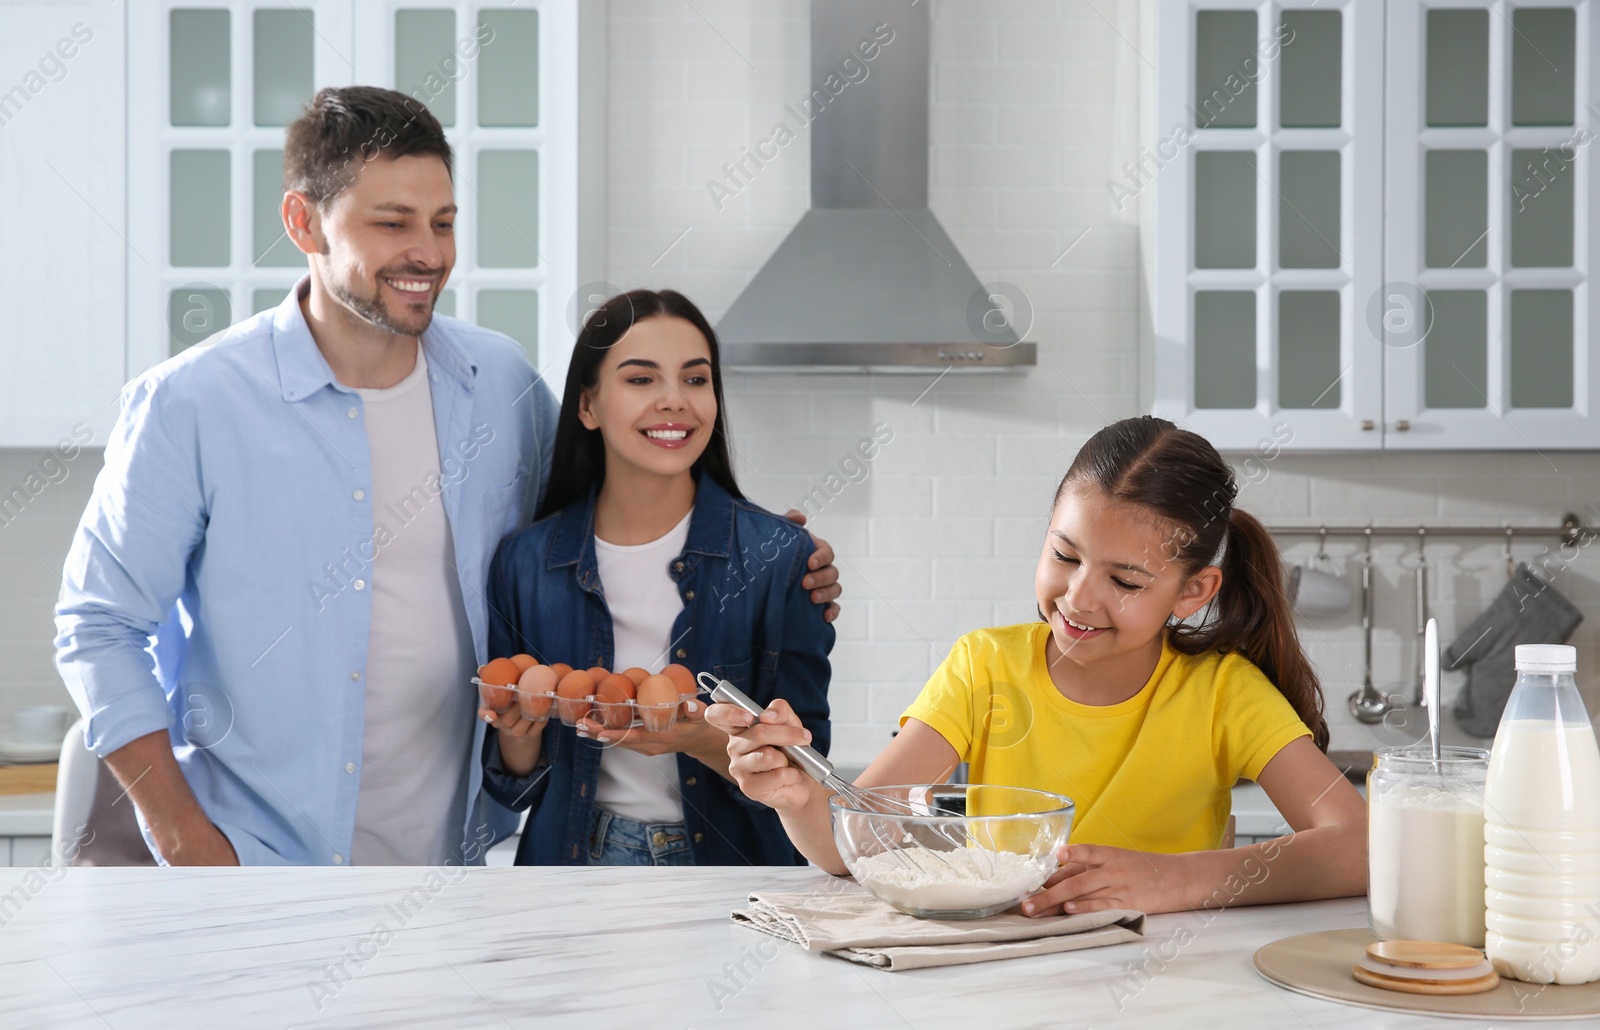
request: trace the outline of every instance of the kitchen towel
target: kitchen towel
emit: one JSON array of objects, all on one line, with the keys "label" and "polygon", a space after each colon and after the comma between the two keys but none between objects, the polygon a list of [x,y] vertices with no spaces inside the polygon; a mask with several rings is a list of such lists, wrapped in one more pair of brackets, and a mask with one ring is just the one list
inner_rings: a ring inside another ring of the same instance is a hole
[{"label": "kitchen towel", "polygon": [[965,964],[1086,949],[1142,939],[1144,914],[1133,910],[1111,910],[1055,917],[1032,918],[1012,913],[965,921],[928,920],[905,915],[862,889],[842,892],[752,893],[747,908],[733,911],[733,921],[802,947],[808,952],[823,953],[884,970],[895,971]]},{"label": "kitchen towel", "polygon": [[1493,737],[1516,679],[1514,650],[1517,644],[1563,644],[1582,620],[1582,614],[1559,592],[1538,577],[1526,563],[1522,563],[1488,608],[1463,630],[1443,654],[1444,668],[1453,669],[1466,665],[1468,681],[1456,699],[1455,712],[1462,730],[1479,737]]}]

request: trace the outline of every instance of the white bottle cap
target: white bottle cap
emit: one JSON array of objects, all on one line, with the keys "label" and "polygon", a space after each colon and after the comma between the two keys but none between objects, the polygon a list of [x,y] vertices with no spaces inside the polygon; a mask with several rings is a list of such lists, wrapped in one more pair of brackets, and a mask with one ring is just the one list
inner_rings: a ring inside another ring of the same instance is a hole
[{"label": "white bottle cap", "polygon": [[1536,644],[1529,645],[1517,645],[1515,649],[1515,662],[1517,670],[1538,673],[1576,673],[1576,648],[1570,645]]}]

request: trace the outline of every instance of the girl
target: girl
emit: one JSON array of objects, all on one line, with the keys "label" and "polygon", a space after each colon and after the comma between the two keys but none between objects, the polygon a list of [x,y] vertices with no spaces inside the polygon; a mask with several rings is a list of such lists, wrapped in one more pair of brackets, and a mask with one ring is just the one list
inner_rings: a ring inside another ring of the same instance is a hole
[{"label": "girl", "polygon": [[[1058,488],[1035,580],[1040,623],[982,630],[963,636],[901,720],[903,730],[857,781],[862,786],[944,781],[959,760],[971,762],[971,781],[1059,791],[1077,802],[1070,845],[1057,854],[1063,865],[1021,909],[1032,916],[1125,907],[1151,913],[1210,906],[1356,895],[1365,893],[1366,819],[1364,800],[1325,755],[1328,739],[1320,686],[1297,641],[1274,542],[1256,519],[1232,506],[1237,492],[1231,470],[1207,441],[1164,420],[1140,416],[1101,429],[1081,450]],[[830,832],[827,792],[774,748],[803,740],[804,730],[780,701],[756,724],[730,704],[712,706],[708,719],[729,731],[730,771],[748,795],[774,807],[803,854],[832,873],[845,873]],[[1259,781],[1295,832],[1273,841],[1220,851],[1229,815],[1231,787],[1241,778]]]},{"label": "girl", "polygon": [[[829,731],[826,695],[833,630],[804,588],[813,540],[793,523],[745,501],[734,480],[730,461],[716,336],[699,310],[676,291],[638,291],[611,298],[590,317],[577,339],[560,412],[548,487],[534,524],[503,542],[490,571],[490,654],[530,653],[542,662],[659,672],[668,662],[711,671],[786,709],[825,747]],[[703,706],[663,731],[610,730],[590,719],[572,729],[549,719],[527,722],[514,704],[506,713],[479,711],[494,726],[485,743],[485,789],[513,810],[532,809],[515,858],[519,864],[803,864],[772,810],[745,797],[728,777],[727,736],[705,721]]]}]

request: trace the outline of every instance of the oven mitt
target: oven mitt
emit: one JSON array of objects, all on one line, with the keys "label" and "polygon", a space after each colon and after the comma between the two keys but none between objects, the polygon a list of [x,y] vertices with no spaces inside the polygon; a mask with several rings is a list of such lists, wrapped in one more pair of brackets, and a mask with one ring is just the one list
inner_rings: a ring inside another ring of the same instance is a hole
[{"label": "oven mitt", "polygon": [[1567,598],[1537,576],[1527,564],[1523,562],[1485,611],[1464,629],[1442,654],[1444,669],[1466,668],[1468,681],[1456,699],[1455,713],[1462,730],[1474,736],[1488,738],[1495,736],[1504,706],[1515,684],[1515,647],[1519,644],[1566,642],[1583,617]]}]

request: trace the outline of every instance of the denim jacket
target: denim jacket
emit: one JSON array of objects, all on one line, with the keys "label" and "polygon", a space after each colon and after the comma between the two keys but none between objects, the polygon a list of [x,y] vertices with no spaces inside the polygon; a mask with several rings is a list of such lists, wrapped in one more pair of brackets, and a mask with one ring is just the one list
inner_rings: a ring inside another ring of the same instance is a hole
[{"label": "denim jacket", "polygon": [[[813,547],[810,535],[788,520],[733,497],[709,476],[701,475],[698,484],[686,546],[668,570],[685,605],[672,628],[671,661],[727,679],[762,705],[783,696],[813,735],[813,746],[825,754],[829,745],[828,658],[836,634],[800,583]],[[528,653],[547,663],[611,667],[614,654],[613,624],[598,573],[594,535],[594,492],[501,542],[490,572],[490,655]],[[513,810],[532,809],[516,855],[517,864],[584,864],[603,747],[552,718],[543,733],[540,763],[527,777],[512,776],[502,766],[496,733],[491,729],[484,744],[485,791]],[[804,865],[773,810],[746,797],[736,785],[698,761],[681,753],[676,756],[685,821],[696,865]]]}]

